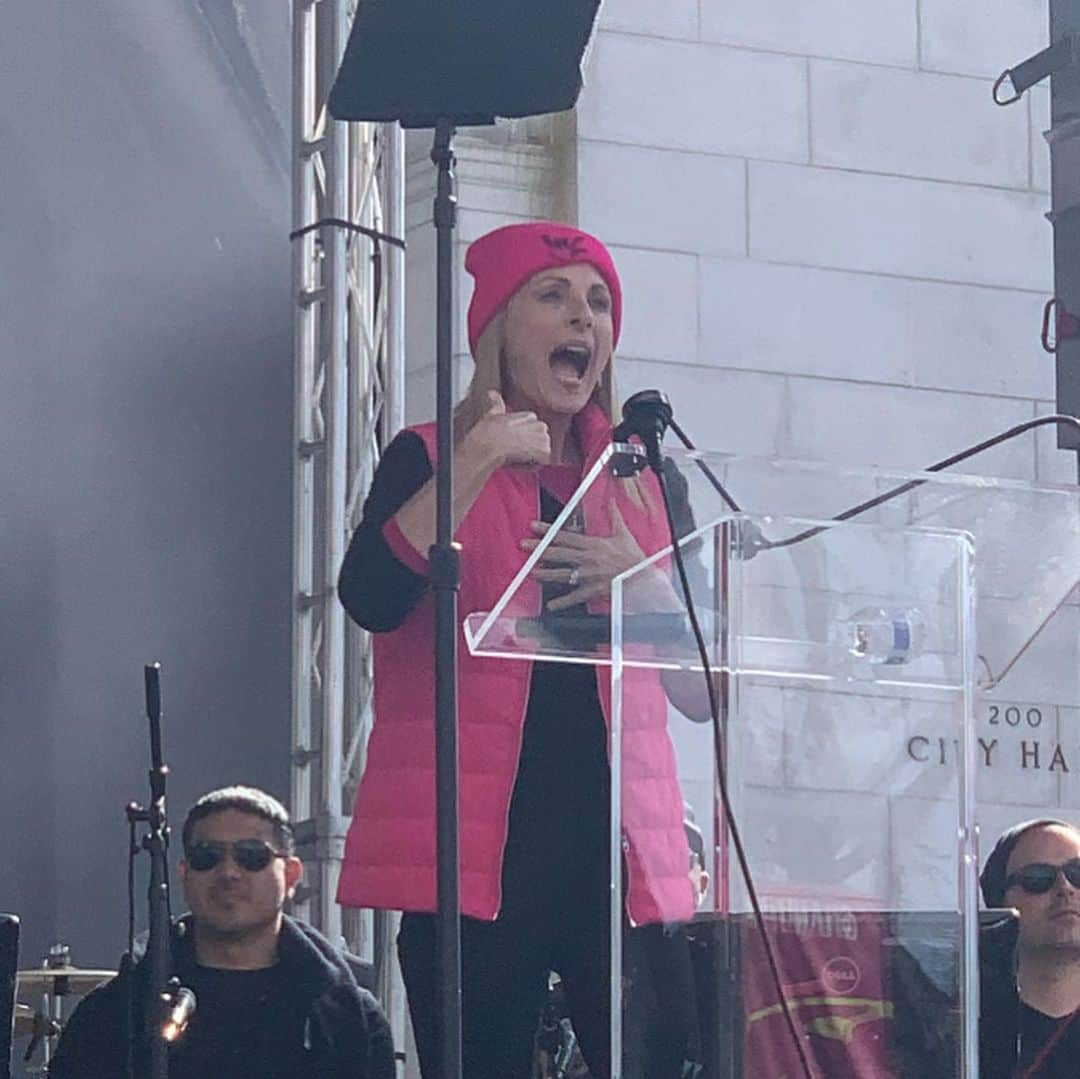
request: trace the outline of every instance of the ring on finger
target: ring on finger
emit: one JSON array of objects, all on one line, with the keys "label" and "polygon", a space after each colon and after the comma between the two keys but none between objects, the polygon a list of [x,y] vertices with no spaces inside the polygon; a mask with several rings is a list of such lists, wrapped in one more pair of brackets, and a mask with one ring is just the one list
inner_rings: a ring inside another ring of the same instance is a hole
[{"label": "ring on finger", "polygon": [[568,583],[572,586],[577,586],[580,576],[580,566],[574,566],[570,571],[568,578]]}]

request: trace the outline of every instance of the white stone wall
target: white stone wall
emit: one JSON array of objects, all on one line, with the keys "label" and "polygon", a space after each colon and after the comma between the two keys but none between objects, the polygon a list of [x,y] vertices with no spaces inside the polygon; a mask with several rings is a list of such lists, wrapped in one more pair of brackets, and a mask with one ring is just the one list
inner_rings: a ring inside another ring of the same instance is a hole
[{"label": "white stone wall", "polygon": [[[663,7],[634,0],[607,0],[587,68],[587,85],[578,109],[578,222],[613,243],[626,281],[625,386],[664,385],[701,443],[734,451],[906,467],[925,465],[979,437],[1042,413],[1053,401],[1053,364],[1037,343],[1041,308],[1052,286],[1051,233],[1047,221],[1047,94],[1041,89],[1012,109],[995,108],[990,97],[991,80],[1006,66],[1043,46],[1049,17],[1045,0],[1001,0],[990,5],[961,0],[834,0],[809,6],[796,0],[674,0]],[[1050,450],[1050,433],[985,460],[978,471],[1034,479],[1075,479],[1075,457]]]},{"label": "white stone wall", "polygon": [[[547,216],[576,220],[611,244],[625,285],[625,317],[618,365],[622,393],[653,385],[667,390],[684,425],[700,445],[736,453],[899,468],[918,468],[1010,426],[1054,410],[1053,362],[1039,346],[1041,310],[1052,289],[1046,87],[1007,110],[993,106],[990,86],[1000,71],[1046,45],[1048,0],[768,0],[606,0],[586,69],[587,84],[573,120],[534,121],[463,133],[459,139],[460,251],[481,232],[505,222]],[[745,780],[762,837],[779,849],[824,854],[815,819],[846,835],[854,849],[852,887],[887,904],[937,905],[956,876],[933,835],[948,834],[954,755],[938,741],[949,720],[919,701],[836,701],[800,686],[754,688]],[[1073,599],[998,692],[978,705],[980,820],[989,834],[1022,817],[1080,808],[1080,610]],[[428,132],[410,140],[408,418],[432,415],[434,260]],[[1056,450],[1054,433],[1046,429],[985,454],[968,470],[1012,479],[1075,483],[1076,455]],[[673,723],[687,793],[700,809],[710,801],[711,751],[707,730]],[[459,380],[469,376],[463,320],[469,280],[461,273],[457,305]],[[1069,771],[1053,760],[1060,744]],[[1024,727],[1035,708],[1039,727]]]},{"label": "white stone wall", "polygon": [[[735,0],[606,0],[578,112],[578,221],[614,245],[627,296],[620,362],[622,390],[663,387],[698,444],[738,453],[915,468],[1053,408],[1053,362],[1039,346],[1040,311],[1052,288],[1052,237],[1048,221],[1048,94],[1042,86],[1009,110],[993,105],[990,85],[1002,69],[1045,46],[1049,29],[1046,0],[878,0],[874,3]],[[931,836],[949,835],[956,713],[913,702],[859,701],[804,689],[758,689],[748,697],[745,796],[762,870],[801,863],[814,884],[805,853],[850,855],[845,887],[889,905],[946,903],[956,869]],[[998,693],[979,703],[980,766],[980,818],[989,834],[1022,817],[1080,805],[1074,789],[1080,762],[1077,704],[1078,610],[1070,606]],[[1048,429],[988,453],[968,470],[1029,481],[1076,482],[1076,456],[1058,451]],[[672,723],[689,796],[707,806],[711,784],[708,732]],[[1023,718],[1036,708],[1039,729],[1012,728],[1003,719],[1011,704]],[[1050,767],[1056,744],[1062,744],[1070,771]],[[947,733],[946,764],[939,763],[941,729]]]}]

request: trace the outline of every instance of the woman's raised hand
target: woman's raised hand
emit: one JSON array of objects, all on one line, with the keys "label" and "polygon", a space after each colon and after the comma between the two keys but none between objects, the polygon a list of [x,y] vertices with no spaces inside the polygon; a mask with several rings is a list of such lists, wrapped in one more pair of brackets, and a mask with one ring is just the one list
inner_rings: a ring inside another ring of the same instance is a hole
[{"label": "woman's raised hand", "polygon": [[529,466],[544,465],[550,462],[552,448],[548,426],[532,412],[507,412],[502,396],[496,391],[490,389],[487,393],[489,409],[465,436],[465,446],[494,468],[508,465]]}]

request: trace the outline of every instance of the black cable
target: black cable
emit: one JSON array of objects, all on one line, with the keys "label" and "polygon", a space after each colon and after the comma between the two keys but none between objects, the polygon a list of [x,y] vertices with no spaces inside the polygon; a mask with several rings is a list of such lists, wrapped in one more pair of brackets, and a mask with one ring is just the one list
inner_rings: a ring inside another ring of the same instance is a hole
[{"label": "black cable", "polygon": [[[1035,428],[1051,424],[1073,426],[1080,432],[1080,418],[1057,414],[1023,423],[969,448],[928,466],[923,471],[938,472]],[[830,518],[835,522],[845,521],[930,482],[924,479],[908,481]],[[724,487],[703,459],[695,458],[695,463],[731,510],[737,513],[742,512],[738,504]],[[761,537],[758,541],[762,549],[772,549],[792,545],[822,533],[828,526],[816,526],[783,541],[769,541]],[[672,417],[667,424],[689,451],[697,452],[697,448]]]},{"label": "black cable", "polygon": [[755,923],[761,937],[772,980],[792,1042],[798,1055],[805,1079],[815,1079],[784,991],[779,968],[765,922],[738,826],[733,812],[728,789],[722,731],[720,726],[719,707],[706,643],[697,615],[674,518],[668,487],[662,469],[654,469],[658,479],[672,541],[673,556],[686,602],[688,615],[702,664],[707,687],[713,733],[719,792],[727,826],[751,904]]},{"label": "black cable", "polygon": [[[697,466],[730,509],[735,513],[742,513],[741,508],[705,461],[699,457],[694,459]],[[672,416],[668,421],[668,425],[688,450],[698,452],[689,437]]]},{"label": "black cable", "polygon": [[293,241],[308,233],[318,230],[326,226],[335,226],[357,234],[363,235],[377,242],[381,241],[396,246],[402,250],[406,250],[406,241],[372,228],[360,225],[342,218],[328,217],[289,232],[289,240]]},{"label": "black cable", "polygon": [[[928,472],[939,472],[984,451],[1038,427],[1051,424],[1073,426],[1080,432],[1080,418],[1063,415],[1055,415],[1026,422],[1008,429],[1000,434],[933,464],[922,470]],[[906,482],[859,504],[831,518],[832,522],[843,522],[928,483],[927,478]],[[820,525],[806,530],[784,540],[772,541],[762,538],[761,545],[764,549],[775,549],[793,545],[820,534],[827,530],[828,526]]]}]

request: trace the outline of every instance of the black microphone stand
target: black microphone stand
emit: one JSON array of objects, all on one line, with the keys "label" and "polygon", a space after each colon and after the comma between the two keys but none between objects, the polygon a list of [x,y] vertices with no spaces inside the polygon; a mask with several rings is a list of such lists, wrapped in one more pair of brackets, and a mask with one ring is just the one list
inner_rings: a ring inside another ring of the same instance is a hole
[{"label": "black microphone stand", "polygon": [[436,129],[432,159],[439,170],[433,216],[437,235],[437,378],[436,543],[429,549],[429,577],[435,600],[435,625],[438,950],[441,1016],[439,1053],[442,1079],[458,1079],[462,1075],[459,863],[458,859],[457,608],[460,573],[459,551],[453,540],[453,234],[456,218],[452,140],[457,126],[490,125],[496,116],[521,117],[571,109],[582,87],[580,63],[597,15],[600,0],[550,0],[540,5],[514,0],[373,0],[360,4],[340,68],[328,98],[328,113],[338,119],[400,122],[404,127]]},{"label": "black microphone stand", "polygon": [[449,1077],[461,1076],[461,952],[458,825],[459,809],[457,674],[458,591],[460,586],[460,548],[453,540],[453,321],[453,234],[456,223],[455,160],[452,146],[455,124],[445,116],[437,121],[431,158],[439,171],[433,213],[437,242],[436,385],[437,456],[436,469],[436,542],[429,550],[430,580],[435,599],[436,790],[437,794],[437,921],[441,1075]]},{"label": "black microphone stand", "polygon": [[[160,663],[144,666],[146,709],[150,727],[151,765],[149,775],[151,799],[147,808],[130,802],[125,811],[133,837],[136,824],[143,823],[149,827],[141,842],[141,848],[150,854],[151,864],[148,892],[149,934],[145,961],[148,968],[142,1011],[142,1031],[131,1023],[128,1059],[129,1072],[137,1056],[136,1049],[141,1033],[149,1039],[149,1060],[148,1079],[168,1079],[168,1043],[163,1032],[167,1002],[180,987],[172,985],[171,926],[167,854],[169,835],[166,808],[166,780],[169,770],[162,757],[161,722]],[[124,967],[130,971],[133,963],[131,933],[133,918],[129,922],[129,952],[124,958]],[[140,848],[132,843],[132,858]]]}]

